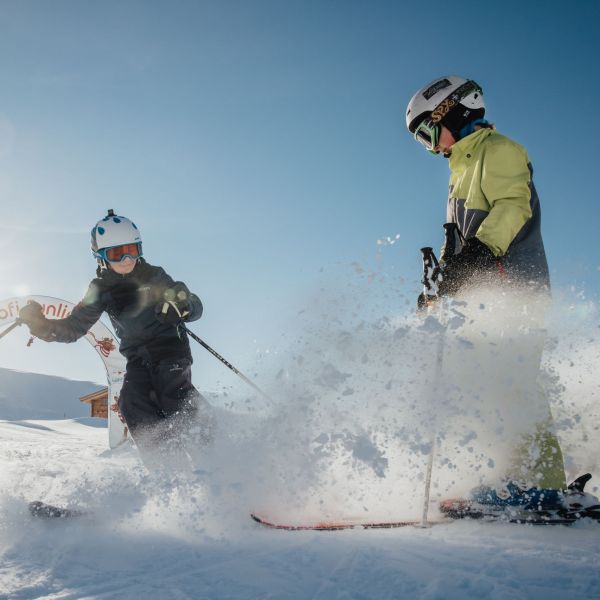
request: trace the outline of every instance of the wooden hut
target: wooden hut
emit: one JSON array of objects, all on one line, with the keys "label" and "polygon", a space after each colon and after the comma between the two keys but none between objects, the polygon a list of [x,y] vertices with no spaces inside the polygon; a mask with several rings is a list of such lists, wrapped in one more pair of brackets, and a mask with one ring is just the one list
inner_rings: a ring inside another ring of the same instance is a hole
[{"label": "wooden hut", "polygon": [[84,396],[80,398],[80,401],[91,405],[91,417],[98,417],[108,419],[108,388],[104,388],[100,390]]}]

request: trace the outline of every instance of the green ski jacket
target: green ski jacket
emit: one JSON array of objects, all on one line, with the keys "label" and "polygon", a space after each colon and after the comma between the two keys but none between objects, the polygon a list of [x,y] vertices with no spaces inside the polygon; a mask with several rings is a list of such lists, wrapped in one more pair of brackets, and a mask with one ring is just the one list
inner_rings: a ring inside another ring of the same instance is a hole
[{"label": "green ski jacket", "polygon": [[532,179],[533,171],[526,151],[522,146],[491,129],[481,129],[453,144],[449,163],[451,171],[446,221],[456,223],[465,240],[475,237],[488,246],[495,256],[499,257],[509,281],[532,284],[549,288],[549,272],[541,232],[541,217],[539,201]]}]

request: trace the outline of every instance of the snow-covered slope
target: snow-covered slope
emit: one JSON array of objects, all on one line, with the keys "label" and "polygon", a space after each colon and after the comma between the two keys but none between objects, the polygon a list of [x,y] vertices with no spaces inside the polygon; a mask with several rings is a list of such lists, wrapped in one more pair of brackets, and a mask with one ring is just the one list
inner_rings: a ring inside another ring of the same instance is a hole
[{"label": "snow-covered slope", "polygon": [[[401,598],[453,599],[508,599],[595,598],[600,590],[600,525],[584,524],[569,528],[535,528],[517,525],[457,523],[427,529],[327,532],[282,532],[262,529],[249,520],[245,510],[233,511],[226,498],[232,490],[198,483],[174,486],[172,482],[154,480],[145,473],[135,453],[129,450],[113,455],[105,451],[105,432],[78,421],[35,421],[20,424],[0,423],[0,598],[83,598],[156,599],[185,598],[237,599],[250,598],[384,599]],[[94,507],[91,515],[71,520],[47,522],[31,519],[25,501],[40,497],[57,502]]]},{"label": "snow-covered slope", "polygon": [[[249,520],[251,509],[275,518],[304,519],[348,514],[370,518],[404,518],[419,515],[431,432],[438,431],[432,500],[494,471],[487,461],[478,471],[480,459],[495,450],[469,420],[469,400],[460,358],[476,363],[480,396],[498,394],[507,383],[497,378],[526,360],[524,349],[503,341],[491,325],[478,342],[463,323],[448,339],[445,381],[454,400],[449,405],[446,394],[431,397],[436,334],[421,321],[383,319],[355,324],[339,323],[327,315],[287,353],[279,353],[275,373],[260,372],[260,380],[275,403],[262,406],[255,397],[237,391],[227,397],[227,408],[249,407],[245,413],[218,409],[218,433],[213,448],[198,458],[202,470],[190,477],[147,472],[133,446],[107,451],[105,431],[88,419],[0,421],[0,598],[175,598],[470,599],[600,598],[600,524],[590,522],[554,528],[463,522],[418,529],[323,532],[291,532],[267,530]],[[571,477],[591,469],[597,493],[600,419],[594,398],[600,382],[597,367],[596,312],[571,317],[563,310],[550,333],[545,363],[546,383]],[[78,519],[49,522],[30,518],[26,502],[37,499],[90,511]]]},{"label": "snow-covered slope", "polygon": [[80,402],[79,398],[102,387],[90,382],[73,381],[58,377],[22,372],[0,368],[0,419],[8,420],[29,419],[57,419],[82,417],[90,415],[90,406]]}]

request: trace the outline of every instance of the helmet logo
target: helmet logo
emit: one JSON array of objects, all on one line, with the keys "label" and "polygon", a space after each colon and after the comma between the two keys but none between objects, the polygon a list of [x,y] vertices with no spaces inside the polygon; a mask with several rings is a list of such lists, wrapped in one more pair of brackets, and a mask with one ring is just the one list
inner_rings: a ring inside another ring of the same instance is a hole
[{"label": "helmet logo", "polygon": [[455,94],[454,93],[451,97],[447,98],[440,103],[435,109],[432,113],[431,118],[432,122],[436,123],[440,122],[457,103],[458,101],[454,98]]},{"label": "helmet logo", "polygon": [[448,79],[445,78],[436,82],[426,90],[422,93],[424,97],[427,101],[441,90],[452,85]]},{"label": "helmet logo", "polygon": [[439,104],[433,111],[431,115],[431,119],[433,123],[438,123],[462,100],[470,94],[474,92],[481,92],[481,90],[475,82],[470,80],[465,83],[458,88]]}]

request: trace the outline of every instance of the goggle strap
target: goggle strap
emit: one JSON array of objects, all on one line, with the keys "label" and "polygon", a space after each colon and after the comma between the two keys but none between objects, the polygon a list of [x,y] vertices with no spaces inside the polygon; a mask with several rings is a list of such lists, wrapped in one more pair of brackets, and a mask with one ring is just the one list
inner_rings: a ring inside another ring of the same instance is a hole
[{"label": "goggle strap", "polygon": [[460,101],[473,92],[478,91],[482,93],[481,89],[474,81],[470,80],[460,86],[455,90],[437,106],[431,115],[432,122],[439,123]]}]

